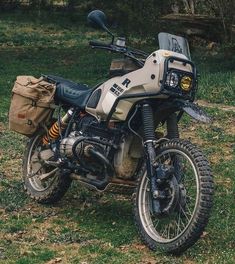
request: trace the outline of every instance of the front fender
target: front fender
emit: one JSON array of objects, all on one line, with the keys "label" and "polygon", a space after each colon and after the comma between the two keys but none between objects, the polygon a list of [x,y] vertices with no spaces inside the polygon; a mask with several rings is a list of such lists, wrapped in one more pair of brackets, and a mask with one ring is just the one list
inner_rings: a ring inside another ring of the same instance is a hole
[{"label": "front fender", "polygon": [[206,123],[210,123],[211,121],[211,119],[207,113],[200,108],[197,104],[188,101],[180,100],[176,100],[178,99],[174,100],[174,103],[176,107],[181,109],[193,118],[199,121]]}]

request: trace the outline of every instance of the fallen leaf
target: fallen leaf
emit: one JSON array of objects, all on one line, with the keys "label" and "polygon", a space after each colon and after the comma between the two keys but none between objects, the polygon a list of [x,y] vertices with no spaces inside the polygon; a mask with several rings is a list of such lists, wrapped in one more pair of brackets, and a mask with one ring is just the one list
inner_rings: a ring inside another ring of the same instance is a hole
[{"label": "fallen leaf", "polygon": [[56,258],[51,260],[45,263],[48,264],[53,264],[62,262],[62,258],[58,257]]},{"label": "fallen leaf", "polygon": [[209,233],[204,231],[201,236],[201,238],[205,238],[208,234]]}]

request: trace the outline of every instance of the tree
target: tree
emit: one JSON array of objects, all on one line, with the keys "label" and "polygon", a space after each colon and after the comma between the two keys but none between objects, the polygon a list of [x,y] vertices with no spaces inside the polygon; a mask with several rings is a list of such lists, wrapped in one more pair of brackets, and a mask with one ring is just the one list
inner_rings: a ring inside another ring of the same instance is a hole
[{"label": "tree", "polygon": [[221,0],[206,0],[205,3],[205,5],[213,10],[214,15],[220,17],[220,18],[224,31],[225,40],[228,41],[232,41],[233,35],[233,26],[235,22],[235,11],[234,13],[235,7],[235,0],[229,0],[225,1]]},{"label": "tree", "polygon": [[195,8],[196,0],[183,0],[183,1],[185,8],[186,12],[188,13],[195,14]]}]

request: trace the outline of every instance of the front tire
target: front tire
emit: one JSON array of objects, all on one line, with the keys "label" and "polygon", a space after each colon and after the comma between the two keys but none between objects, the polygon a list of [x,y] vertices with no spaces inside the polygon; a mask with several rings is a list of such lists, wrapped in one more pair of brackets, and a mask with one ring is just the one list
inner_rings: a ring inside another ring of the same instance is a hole
[{"label": "front tire", "polygon": [[[156,164],[160,164],[169,166],[170,163],[174,168],[174,179],[167,187],[167,183],[164,188],[168,188],[169,193],[175,196],[174,203],[168,204],[172,205],[167,214],[159,215],[154,214],[151,205],[152,197],[150,193],[150,184],[147,176],[145,163],[139,173],[139,183],[134,198],[134,216],[136,225],[142,239],[147,246],[152,250],[156,249],[175,254],[180,254],[194,244],[200,237],[208,221],[209,215],[212,207],[213,183],[210,167],[208,162],[199,149],[194,145],[187,141],[176,139],[172,139],[160,145],[156,151]],[[161,201],[166,208],[168,206],[167,201]]]},{"label": "front tire", "polygon": [[[29,196],[34,200],[40,203],[45,204],[52,204],[60,200],[64,195],[70,186],[71,184],[71,179],[66,175],[62,174],[61,170],[57,171],[54,175],[45,181],[41,181],[38,176],[43,173],[47,173],[55,169],[54,167],[46,166],[41,163],[39,158],[38,158],[40,151],[42,147],[42,133],[39,133],[32,138],[27,144],[23,160],[23,177],[24,188]],[[28,176],[33,175],[35,176]]]}]

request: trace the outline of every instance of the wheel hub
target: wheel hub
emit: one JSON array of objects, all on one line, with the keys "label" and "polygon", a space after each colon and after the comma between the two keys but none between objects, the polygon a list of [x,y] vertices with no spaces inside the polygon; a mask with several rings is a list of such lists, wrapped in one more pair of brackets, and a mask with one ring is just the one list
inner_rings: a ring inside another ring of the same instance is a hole
[{"label": "wheel hub", "polygon": [[180,194],[180,190],[179,185],[174,175],[169,181],[165,184],[163,192],[165,192],[165,199],[163,199],[160,201],[161,211],[163,216],[167,216],[175,210],[177,203],[179,199]]},{"label": "wheel hub", "polygon": [[160,209],[160,213],[155,213],[159,217],[166,217],[170,214],[176,211],[180,210],[181,207],[185,209],[186,201],[186,191],[183,184],[182,183],[178,183],[178,181],[175,175],[174,167],[173,166],[165,165],[159,165],[156,171],[157,175],[157,180],[156,180],[158,188],[157,190],[154,190],[153,195],[153,199],[157,199],[159,201]]}]

